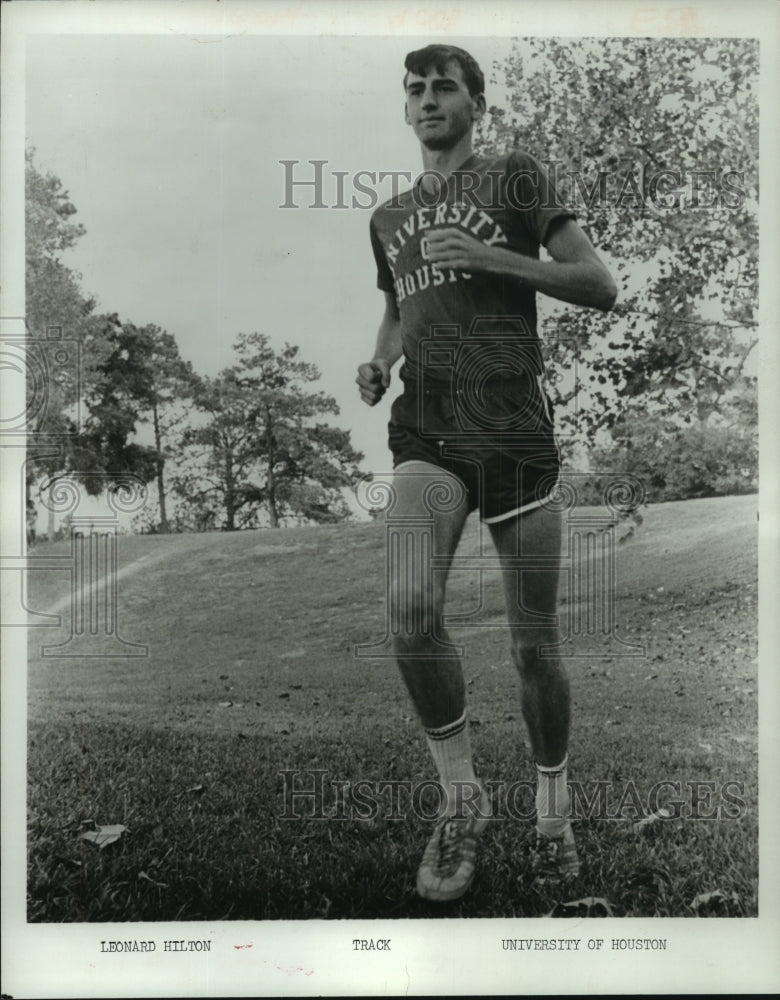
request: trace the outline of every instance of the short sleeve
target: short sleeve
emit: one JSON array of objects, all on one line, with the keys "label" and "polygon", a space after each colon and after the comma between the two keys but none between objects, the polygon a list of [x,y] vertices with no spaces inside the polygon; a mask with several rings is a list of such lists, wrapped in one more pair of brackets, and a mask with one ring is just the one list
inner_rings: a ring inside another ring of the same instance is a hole
[{"label": "short sleeve", "polygon": [[516,150],[508,157],[506,183],[506,196],[509,207],[520,216],[524,226],[540,245],[545,245],[554,223],[567,219],[576,219],[576,214],[564,204],[545,168],[530,154]]},{"label": "short sleeve", "polygon": [[379,237],[373,217],[370,223],[370,230],[371,244],[377,268],[377,287],[381,290],[387,292],[394,292],[394,279],[386,258],[385,252]]}]

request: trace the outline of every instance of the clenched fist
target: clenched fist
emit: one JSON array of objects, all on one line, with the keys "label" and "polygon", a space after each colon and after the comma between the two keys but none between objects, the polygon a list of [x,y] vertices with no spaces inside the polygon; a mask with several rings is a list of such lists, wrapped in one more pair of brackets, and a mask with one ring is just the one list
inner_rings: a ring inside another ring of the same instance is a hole
[{"label": "clenched fist", "polygon": [[356,380],[362,400],[370,406],[374,406],[382,397],[390,384],[390,366],[386,360],[379,358],[359,366]]},{"label": "clenched fist", "polygon": [[449,227],[431,230],[426,237],[428,248],[428,259],[439,268],[447,267],[467,272],[500,271],[502,257],[507,251],[489,245],[458,228]]}]

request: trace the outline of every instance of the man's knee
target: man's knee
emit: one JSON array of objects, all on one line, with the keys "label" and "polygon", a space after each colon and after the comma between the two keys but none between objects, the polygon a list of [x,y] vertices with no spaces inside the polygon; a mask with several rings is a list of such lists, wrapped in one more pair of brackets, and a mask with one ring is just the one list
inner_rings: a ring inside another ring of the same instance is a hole
[{"label": "man's knee", "polygon": [[557,644],[559,637],[555,629],[529,628],[515,631],[512,636],[511,647],[511,654],[514,665],[522,676],[542,674],[556,666],[559,658],[552,648]]},{"label": "man's knee", "polygon": [[394,619],[392,632],[396,651],[402,654],[415,651],[419,645],[439,634],[441,630],[441,615],[442,597],[433,592],[413,587],[401,587],[397,593],[393,617]]}]

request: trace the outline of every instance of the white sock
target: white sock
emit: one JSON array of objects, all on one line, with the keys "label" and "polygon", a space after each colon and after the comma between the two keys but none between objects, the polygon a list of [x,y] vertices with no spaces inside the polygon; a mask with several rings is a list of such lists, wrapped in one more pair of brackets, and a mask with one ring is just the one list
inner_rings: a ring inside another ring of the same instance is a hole
[{"label": "white sock", "polygon": [[559,766],[549,767],[536,764],[537,776],[536,808],[537,816],[536,826],[539,831],[548,836],[560,836],[564,832],[569,821],[569,811],[570,805],[567,784],[567,755]]},{"label": "white sock", "polygon": [[471,748],[466,714],[465,710],[460,718],[440,728],[425,728],[425,736],[439,774],[439,779],[447,795],[446,811],[455,811],[458,803],[474,799],[473,785],[477,780],[473,769]]}]

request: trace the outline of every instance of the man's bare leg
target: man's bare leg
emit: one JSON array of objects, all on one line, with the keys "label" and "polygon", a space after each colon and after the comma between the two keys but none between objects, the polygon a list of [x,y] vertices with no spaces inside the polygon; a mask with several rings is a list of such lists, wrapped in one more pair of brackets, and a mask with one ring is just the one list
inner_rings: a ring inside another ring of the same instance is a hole
[{"label": "man's bare leg", "polygon": [[[558,643],[557,600],[561,538],[561,515],[542,507],[523,515],[488,526],[502,562],[512,657],[521,679],[522,710],[529,734],[537,771],[537,832],[549,839],[554,859],[562,874],[576,874],[579,868],[569,817],[569,799],[567,785],[567,762],[570,715],[569,681],[558,655],[540,655],[540,648]],[[545,566],[522,569],[523,561],[544,560]]]},{"label": "man's bare leg", "polygon": [[[447,573],[469,511],[464,489],[458,480],[428,462],[405,463],[394,479],[396,502],[392,517],[431,519],[433,552],[445,567],[424,577],[420,572],[409,573],[404,580],[394,581],[399,603],[400,621],[410,625],[394,638],[394,646],[401,674],[420,717],[444,792],[443,812],[428,843],[417,876],[417,892],[426,899],[440,901],[458,899],[468,888],[474,875],[476,842],[489,817],[490,805],[474,774],[465,705],[465,686],[460,658],[443,649],[441,643],[450,641],[442,625]],[[462,497],[443,511],[431,512],[423,497],[438,484]],[[415,552],[421,552],[421,545],[414,545]]]},{"label": "man's bare leg", "polygon": [[[558,765],[567,752],[570,714],[569,682],[559,656],[539,656],[541,646],[555,645],[559,638],[557,623],[557,600],[561,535],[561,519],[558,513],[539,508],[524,515],[488,525],[503,566],[503,576],[513,661],[519,673],[522,684],[522,708],[536,761],[545,766]],[[519,570],[523,557],[549,559],[549,568]]]},{"label": "man's bare leg", "polygon": [[[410,631],[394,637],[394,649],[402,676],[424,727],[428,729],[438,729],[451,723],[462,715],[465,707],[465,688],[460,658],[446,654],[437,640],[449,641],[441,622],[445,596],[447,571],[443,569],[431,574],[428,580],[421,580],[419,572],[406,580],[397,582],[401,621],[412,623]],[[395,503],[393,518],[430,518],[433,530],[433,550],[437,558],[450,564],[469,513],[465,493],[459,481],[443,470],[424,461],[405,463],[394,478]],[[462,502],[452,509],[432,514],[422,498],[436,484],[444,484],[444,488],[463,494]],[[415,544],[415,551],[420,552],[421,544]]]}]

